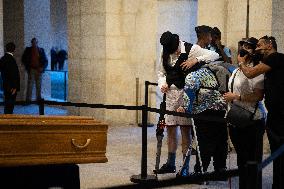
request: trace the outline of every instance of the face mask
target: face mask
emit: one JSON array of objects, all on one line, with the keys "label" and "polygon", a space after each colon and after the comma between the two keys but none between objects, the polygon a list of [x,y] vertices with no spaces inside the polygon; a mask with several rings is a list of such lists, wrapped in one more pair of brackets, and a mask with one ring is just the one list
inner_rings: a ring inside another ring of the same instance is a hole
[{"label": "face mask", "polygon": [[244,57],[246,55],[250,53],[246,50],[244,49],[243,49],[241,49],[239,53],[240,57]]},{"label": "face mask", "polygon": [[263,52],[261,52],[261,49],[256,51],[255,52],[252,56],[252,58],[253,62],[258,63],[260,62],[258,61],[262,61],[264,56]]}]

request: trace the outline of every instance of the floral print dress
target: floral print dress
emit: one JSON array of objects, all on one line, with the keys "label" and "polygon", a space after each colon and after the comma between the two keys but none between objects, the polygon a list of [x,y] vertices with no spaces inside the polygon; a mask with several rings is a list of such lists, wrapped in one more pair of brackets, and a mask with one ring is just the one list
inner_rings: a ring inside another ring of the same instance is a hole
[{"label": "floral print dress", "polygon": [[226,103],[222,95],[218,90],[219,85],[215,75],[214,74],[209,68],[202,68],[198,70],[187,75],[185,81],[185,89],[184,87],[185,92],[184,96],[185,108],[188,112],[193,114],[197,114],[209,109],[214,110],[226,110]]}]

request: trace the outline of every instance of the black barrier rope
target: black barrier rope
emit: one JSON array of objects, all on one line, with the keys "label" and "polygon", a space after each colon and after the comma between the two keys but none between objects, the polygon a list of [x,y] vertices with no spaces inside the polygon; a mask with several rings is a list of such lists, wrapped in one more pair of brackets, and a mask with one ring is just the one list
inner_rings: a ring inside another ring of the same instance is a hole
[{"label": "black barrier rope", "polygon": [[[24,105],[35,104],[39,105],[39,111],[40,115],[44,115],[44,104],[51,105],[70,106],[81,107],[96,108],[115,109],[138,110],[142,110],[142,152],[141,171],[141,175],[134,175],[134,179],[132,175],[132,181],[140,184],[123,185],[119,186],[109,187],[110,188],[135,188],[139,187],[144,188],[147,186],[147,188],[159,188],[169,186],[187,184],[192,184],[200,181],[213,180],[222,177],[222,178],[227,177],[226,178],[238,175],[238,169],[224,171],[222,174],[213,172],[211,173],[206,173],[198,175],[181,178],[174,178],[165,180],[157,181],[157,178],[152,177],[151,175],[147,175],[147,118],[148,120],[147,113],[148,111],[158,113],[162,113],[166,114],[203,120],[207,120],[219,122],[223,122],[226,120],[222,118],[217,118],[213,116],[206,116],[206,117],[193,114],[184,113],[172,111],[166,111],[155,108],[148,107],[148,105],[136,106],[114,105],[95,104],[79,103],[67,102],[47,101],[43,99],[37,101],[32,101],[28,103],[25,101],[18,101],[14,104],[19,105]],[[258,181],[253,179],[258,175],[260,171],[273,161],[278,157],[283,154],[284,150],[284,144],[278,150],[265,160],[260,165],[255,162],[248,162],[248,174],[249,178],[254,178],[247,184],[251,188],[256,188]],[[158,84],[146,81],[144,85],[156,85]],[[0,105],[4,105],[4,102],[0,102]]]},{"label": "black barrier rope", "polygon": [[118,105],[113,105],[97,104],[80,103],[67,102],[63,102],[49,101],[44,101],[44,104],[50,105],[54,105],[69,106],[81,107],[96,108],[113,109],[118,109],[135,110],[141,110],[144,108],[141,106],[134,106]]},{"label": "black barrier rope", "polygon": [[[95,104],[81,103],[67,102],[51,101],[47,100],[43,100],[41,101],[31,101],[27,103],[26,101],[16,101],[15,104],[18,105],[28,105],[32,104],[37,105],[44,104],[49,105],[60,106],[73,106],[78,107],[95,108],[112,109],[116,109],[135,110],[142,110],[144,105],[140,106],[135,106],[119,105],[115,105]],[[192,118],[202,120],[208,120],[222,123],[225,122],[225,119],[213,116],[201,116],[197,114],[192,114],[166,110],[166,111],[155,108],[150,107],[146,107],[146,110],[150,112],[157,113],[161,113],[182,117]],[[4,102],[0,102],[0,105],[4,105]]]}]

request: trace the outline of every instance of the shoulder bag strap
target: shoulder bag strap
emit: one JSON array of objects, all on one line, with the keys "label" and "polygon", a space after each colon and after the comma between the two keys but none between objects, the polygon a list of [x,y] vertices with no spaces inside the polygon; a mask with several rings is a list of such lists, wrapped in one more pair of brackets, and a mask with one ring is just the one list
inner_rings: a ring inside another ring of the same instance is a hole
[{"label": "shoulder bag strap", "polygon": [[[233,94],[233,88],[234,82],[236,75],[239,70],[239,68],[235,73],[232,80],[231,85],[231,91]],[[259,102],[257,100],[253,114],[253,117],[255,115]],[[233,101],[232,102],[233,104]]]}]

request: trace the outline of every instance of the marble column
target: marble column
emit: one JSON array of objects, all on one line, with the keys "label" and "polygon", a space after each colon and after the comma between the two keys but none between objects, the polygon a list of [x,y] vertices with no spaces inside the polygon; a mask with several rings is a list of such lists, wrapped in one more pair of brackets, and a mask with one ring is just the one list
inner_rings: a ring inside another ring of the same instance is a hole
[{"label": "marble column", "polygon": [[[106,21],[105,0],[70,0],[67,4],[68,38],[69,60],[68,71],[69,69],[68,77],[69,81],[68,92],[68,101],[74,102],[95,103],[104,103],[107,95],[106,90]],[[93,116],[98,119],[105,119],[105,110],[98,110],[86,108],[70,108],[70,114],[87,115]]]}]

